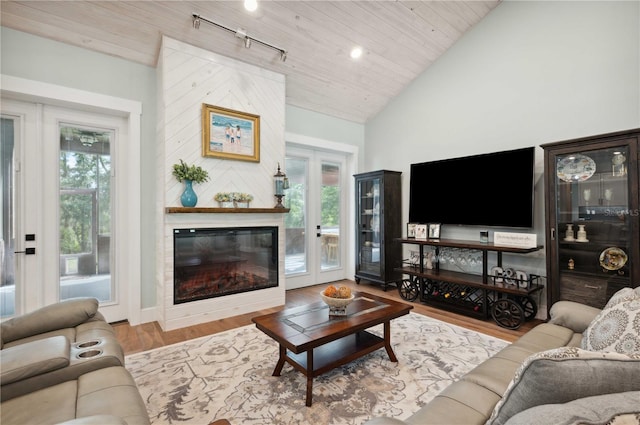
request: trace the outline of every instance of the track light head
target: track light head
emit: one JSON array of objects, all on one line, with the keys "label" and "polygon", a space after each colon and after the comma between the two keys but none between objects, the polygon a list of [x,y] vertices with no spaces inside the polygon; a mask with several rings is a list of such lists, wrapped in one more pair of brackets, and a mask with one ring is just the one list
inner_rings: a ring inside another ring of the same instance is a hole
[{"label": "track light head", "polygon": [[281,50],[281,61],[284,62],[286,61],[287,57],[287,52],[283,50],[282,52]]},{"label": "track light head", "polygon": [[193,26],[195,29],[199,29],[200,25],[200,16],[196,14],[193,14]]},{"label": "track light head", "polygon": [[247,37],[245,37],[244,42],[245,48],[250,48],[251,46],[251,38]]}]

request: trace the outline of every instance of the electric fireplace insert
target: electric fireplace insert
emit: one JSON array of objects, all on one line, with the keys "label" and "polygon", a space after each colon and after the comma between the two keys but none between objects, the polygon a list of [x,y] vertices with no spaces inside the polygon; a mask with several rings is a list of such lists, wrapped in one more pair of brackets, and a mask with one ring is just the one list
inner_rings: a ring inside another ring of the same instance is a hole
[{"label": "electric fireplace insert", "polygon": [[205,228],[174,229],[174,304],[182,303],[278,286],[278,226],[259,227]]}]

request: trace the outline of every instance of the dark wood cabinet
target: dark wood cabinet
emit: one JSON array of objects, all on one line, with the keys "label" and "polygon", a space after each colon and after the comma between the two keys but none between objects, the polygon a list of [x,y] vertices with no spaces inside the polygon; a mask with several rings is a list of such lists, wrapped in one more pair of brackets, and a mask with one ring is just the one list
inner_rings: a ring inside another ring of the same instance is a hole
[{"label": "dark wood cabinet", "polygon": [[558,300],[570,300],[601,308],[615,292],[624,287],[634,287],[640,285],[640,248],[639,165],[640,129],[630,130],[552,143],[543,144],[544,154],[547,273],[547,287],[548,307]]},{"label": "dark wood cabinet", "polygon": [[389,284],[396,284],[401,278],[401,274],[397,269],[401,263],[402,248],[396,240],[402,236],[401,207],[401,172],[384,170],[355,174],[356,238],[356,260],[355,281],[359,284],[362,279],[372,282],[382,284],[385,291]]}]

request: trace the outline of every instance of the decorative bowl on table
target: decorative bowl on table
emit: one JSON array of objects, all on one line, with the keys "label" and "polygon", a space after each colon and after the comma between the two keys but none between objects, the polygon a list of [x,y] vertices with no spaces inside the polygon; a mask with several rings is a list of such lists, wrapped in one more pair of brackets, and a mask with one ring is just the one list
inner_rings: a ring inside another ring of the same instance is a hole
[{"label": "decorative bowl on table", "polygon": [[329,314],[336,316],[345,316],[347,306],[354,300],[355,296],[353,295],[348,287],[341,287],[337,289],[331,284],[329,287],[320,293],[322,299],[329,307]]}]

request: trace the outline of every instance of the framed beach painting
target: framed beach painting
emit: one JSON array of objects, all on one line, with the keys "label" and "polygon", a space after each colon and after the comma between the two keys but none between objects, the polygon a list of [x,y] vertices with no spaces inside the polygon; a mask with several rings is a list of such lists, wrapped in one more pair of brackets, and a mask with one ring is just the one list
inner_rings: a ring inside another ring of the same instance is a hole
[{"label": "framed beach painting", "polygon": [[256,162],[260,162],[260,116],[252,114],[206,104],[203,104],[202,111],[203,138],[202,147],[202,156],[207,157],[213,157]]}]

